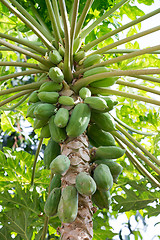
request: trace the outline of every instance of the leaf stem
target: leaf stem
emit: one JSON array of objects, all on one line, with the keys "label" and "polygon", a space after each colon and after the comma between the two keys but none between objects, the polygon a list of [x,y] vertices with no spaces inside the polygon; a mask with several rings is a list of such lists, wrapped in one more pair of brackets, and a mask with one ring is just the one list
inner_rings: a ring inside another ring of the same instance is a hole
[{"label": "leaf stem", "polygon": [[63,33],[62,26],[60,21],[60,17],[59,10],[57,0],[52,0],[52,5],[54,10],[56,22],[62,38],[64,35],[64,31]]},{"label": "leaf stem", "polygon": [[97,39],[96,39],[93,41],[84,46],[81,50],[83,51],[87,51],[95,46],[99,43],[112,36],[113,36],[118,33],[132,26],[134,26],[134,25],[139,23],[159,13],[160,12],[160,8],[157,9],[141,17],[126,24],[106,34]]},{"label": "leaf stem", "polygon": [[36,152],[34,161],[33,166],[32,174],[31,181],[31,187],[34,183],[34,181],[35,173],[36,165],[40,151],[43,141],[43,138],[40,138],[38,146]]},{"label": "leaf stem", "polygon": [[[138,51],[141,49],[109,49],[111,50],[107,50],[104,54],[120,54],[123,53],[121,54],[125,53],[129,53]],[[151,52],[150,54],[160,54],[160,51],[153,51],[155,52]]]},{"label": "leaf stem", "polygon": [[127,148],[123,142],[123,140],[122,142],[119,138],[115,137],[116,140],[119,145],[126,150],[125,154],[134,165],[141,174],[143,174],[152,182],[157,186],[160,187],[160,183],[157,181],[158,180],[154,178],[146,169],[138,160]]},{"label": "leaf stem", "polygon": [[118,132],[116,131],[112,131],[111,133],[112,135],[117,137],[125,144],[139,157],[149,166],[159,175],[160,175],[160,169],[151,162],[150,161],[147,157],[146,157],[135,147],[124,137]]},{"label": "leaf stem", "polygon": [[3,61],[5,62],[0,62],[0,66],[13,66],[17,67],[15,66],[19,67],[32,68],[40,70],[42,70],[38,65],[38,64],[29,63],[25,62],[7,62]]},{"label": "leaf stem", "polygon": [[75,34],[75,38],[77,38],[82,27],[88,12],[94,0],[87,0],[85,4],[84,8],[80,17],[77,23]]}]

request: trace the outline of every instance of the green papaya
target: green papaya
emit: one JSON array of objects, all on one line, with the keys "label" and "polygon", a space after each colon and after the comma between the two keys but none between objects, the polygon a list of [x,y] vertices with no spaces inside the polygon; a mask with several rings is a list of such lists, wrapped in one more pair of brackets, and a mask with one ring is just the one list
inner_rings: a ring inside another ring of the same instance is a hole
[{"label": "green papaya", "polygon": [[47,138],[51,137],[50,131],[49,128],[49,124],[48,124],[44,126],[43,126],[41,130],[40,137],[41,138]]},{"label": "green papaya", "polygon": [[64,108],[60,108],[55,115],[54,122],[57,127],[63,128],[67,125],[69,118],[69,112],[68,110]]},{"label": "green papaya", "polygon": [[88,98],[86,97],[91,97],[91,92],[88,88],[84,87],[82,88],[81,88],[79,92],[79,96],[83,99]]},{"label": "green papaya", "polygon": [[88,174],[84,172],[80,172],[76,177],[76,189],[77,189],[79,193],[83,195],[83,194],[88,196],[94,194],[96,190],[96,184],[93,178]]},{"label": "green papaya", "polygon": [[88,127],[87,136],[88,134],[89,138],[93,140],[96,144],[95,146],[97,147],[102,146],[116,146],[114,137],[108,132],[105,131],[99,128],[96,124],[93,124]]},{"label": "green papaya", "polygon": [[62,83],[63,79],[64,81],[64,77],[63,73],[60,68],[56,67],[53,67],[49,69],[49,73],[47,74],[49,74],[49,78],[54,82],[58,83]]},{"label": "green papaya", "polygon": [[38,120],[40,119],[35,119],[34,122],[34,127],[33,125],[34,130],[37,129],[41,128],[47,124],[48,123],[48,119]]},{"label": "green papaya", "polygon": [[76,53],[75,53],[74,57],[74,61],[77,62],[77,63],[85,57],[85,52],[84,51],[80,51]]},{"label": "green papaya", "polygon": [[49,140],[47,145],[44,151],[44,155],[43,160],[45,165],[48,170],[50,166],[50,164],[54,158],[55,159],[60,153],[60,148],[59,144],[52,140],[52,138],[49,139],[51,140]]},{"label": "green papaya", "polygon": [[42,91],[47,92],[51,92],[60,91],[61,90],[63,86],[62,83],[58,83],[51,81],[47,82],[46,82],[41,85],[38,91],[39,92],[44,92]]},{"label": "green papaya", "polygon": [[49,52],[49,59],[52,63],[56,65],[60,62],[62,61],[62,57],[59,52],[55,49]]},{"label": "green papaya", "polygon": [[99,97],[93,96],[91,97],[89,97],[85,98],[84,103],[88,104],[90,107],[99,111],[105,111],[103,110],[107,109],[107,105],[104,99]]},{"label": "green papaya", "polygon": [[40,101],[38,97],[37,91],[34,91],[34,93],[33,91],[29,97],[28,102],[31,103],[35,103]]},{"label": "green papaya", "polygon": [[108,191],[100,191],[97,189],[95,193],[94,194],[93,196],[92,194],[92,201],[96,204],[99,209],[105,209],[103,208],[109,209],[109,207],[111,203],[111,197],[109,189]]},{"label": "green papaya", "polygon": [[41,101],[41,102],[54,104],[57,103],[59,95],[57,92],[47,92],[43,91],[43,92],[38,93],[38,96]]},{"label": "green papaya", "polygon": [[[113,179],[113,182],[117,183],[117,180],[123,169],[123,167],[119,164],[116,162],[111,160],[107,161],[104,161],[102,159],[100,164],[102,163],[108,166],[112,175]],[[99,160],[94,163],[97,163],[98,164],[100,160]]]},{"label": "green papaya", "polygon": [[68,186],[63,189],[60,200],[58,207],[58,216],[62,223],[70,223],[74,221],[76,219],[78,211],[78,194],[76,188],[73,186]]},{"label": "green papaya", "polygon": [[95,64],[97,64],[101,62],[102,56],[99,54],[96,54],[92,55],[86,58],[83,62],[83,67],[86,68],[87,68]]},{"label": "green papaya", "polygon": [[64,128],[60,128],[55,125],[54,120],[55,116],[52,116],[49,120],[49,127],[52,139],[56,142],[58,143],[63,142],[66,138],[67,137],[66,132]]},{"label": "green papaya", "polygon": [[90,121],[91,111],[87,104],[82,103],[78,103],[74,108],[72,113],[68,124],[66,128],[67,135],[70,137],[76,137],[82,134],[87,128],[89,121]]},{"label": "green papaya", "polygon": [[42,102],[38,102],[30,104],[27,110],[26,119],[28,117],[35,118],[34,114],[34,110],[37,105],[38,107],[38,103],[39,104]]},{"label": "green papaya", "polygon": [[61,186],[61,175],[59,174],[54,174],[54,175],[51,181],[50,186],[50,191],[51,191],[55,188],[60,188]]},{"label": "green papaya", "polygon": [[123,156],[125,152],[125,150],[119,147],[115,146],[101,146],[97,148],[95,152],[95,154],[93,158],[96,160],[107,159],[115,159],[119,158]]},{"label": "green papaya", "polygon": [[53,173],[62,174],[67,171],[70,165],[70,161],[68,157],[64,155],[59,155],[54,159],[53,159],[50,165],[50,168]]},{"label": "green papaya", "polygon": [[58,100],[59,103],[63,105],[69,106],[73,106],[75,103],[74,104],[74,99],[72,97],[66,96],[60,96]]},{"label": "green papaya", "polygon": [[36,118],[40,120],[48,119],[55,113],[56,107],[51,104],[45,103],[42,103],[38,104],[38,106],[36,106],[33,113]]},{"label": "green papaya", "polygon": [[83,77],[85,78],[93,75],[102,73],[109,72],[108,68],[104,66],[100,67],[96,67],[91,69],[84,72]]},{"label": "green papaya", "polygon": [[38,65],[42,70],[48,71],[49,69],[50,68],[45,65],[39,62]]},{"label": "green papaya", "polygon": [[44,211],[48,217],[53,216],[56,214],[57,214],[58,206],[60,201],[61,193],[61,189],[59,188],[54,188],[50,193],[45,203],[44,207]]},{"label": "green papaya", "polygon": [[98,189],[102,191],[106,191],[110,190],[113,185],[113,178],[111,174],[110,170],[108,166],[104,164],[101,164],[97,166],[94,171],[93,177],[96,183]]},{"label": "green papaya", "polygon": [[108,108],[109,111],[113,109],[114,106],[118,104],[118,101],[116,101],[112,100],[109,96],[101,96],[106,102],[109,109]]},{"label": "green papaya", "polygon": [[113,119],[112,118],[109,113],[104,113],[98,112],[100,113],[92,112],[91,117],[91,121],[95,123],[96,123],[97,126],[103,130],[107,132],[113,131],[117,130],[115,128],[115,124]]},{"label": "green papaya", "polygon": [[61,43],[58,43],[59,45],[58,51],[62,57],[64,57],[65,49]]},{"label": "green papaya", "polygon": [[89,84],[91,87],[109,87],[113,85],[114,83],[115,85],[115,83],[118,79],[118,77],[110,77],[106,78],[93,82]]}]

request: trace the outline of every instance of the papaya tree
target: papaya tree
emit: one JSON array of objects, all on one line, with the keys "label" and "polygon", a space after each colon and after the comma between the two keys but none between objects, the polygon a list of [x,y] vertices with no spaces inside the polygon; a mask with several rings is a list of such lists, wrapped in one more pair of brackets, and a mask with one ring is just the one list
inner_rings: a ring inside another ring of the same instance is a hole
[{"label": "papaya tree", "polygon": [[[160,8],[146,14],[132,2],[127,0],[116,1],[80,0],[69,1],[61,0],[34,0],[30,1],[14,0],[0,0],[1,18],[0,28],[1,70],[0,82],[1,81],[0,101],[1,121],[3,134],[16,131],[20,134],[14,136],[14,148],[4,147],[1,152],[1,190],[0,201],[2,206],[0,235],[2,239],[12,239],[12,233],[15,239],[61,239],[66,240],[81,239],[85,240],[96,239],[103,239],[115,235],[110,231],[106,231],[107,235],[93,235],[93,218],[98,219],[98,213],[103,213],[103,218],[108,213],[112,194],[115,211],[124,211],[137,210],[146,208],[150,216],[154,215],[159,210],[158,197],[158,191],[152,189],[160,188],[160,164],[159,155],[158,112],[160,91],[158,87],[160,70],[160,62],[158,58],[160,45],[140,49],[137,40],[159,30],[160,26],[153,27],[140,32],[141,23],[146,20],[160,13]],[[22,118],[30,122],[38,138],[37,152],[33,155],[22,149],[18,149],[17,139],[22,140],[21,128]],[[123,13],[131,17],[130,22],[122,25],[121,20]],[[124,30],[129,30],[126,37],[119,39],[119,34]],[[155,201],[157,203],[155,212],[147,205]],[[120,197],[118,187],[123,190]],[[125,49],[118,48],[125,43]],[[145,1],[139,1],[148,4],[153,2]],[[133,190],[140,191],[136,195]],[[131,186],[127,189],[126,184]]]}]

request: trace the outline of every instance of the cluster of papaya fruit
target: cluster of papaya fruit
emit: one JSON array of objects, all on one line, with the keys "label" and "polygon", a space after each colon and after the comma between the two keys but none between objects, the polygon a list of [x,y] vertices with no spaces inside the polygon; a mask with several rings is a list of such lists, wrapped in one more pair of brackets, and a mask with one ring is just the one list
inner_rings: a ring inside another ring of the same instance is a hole
[{"label": "cluster of papaya fruit", "polygon": [[[124,154],[124,150],[115,145],[115,140],[111,133],[115,128],[114,122],[109,113],[117,103],[107,96],[92,95],[88,87],[82,87],[79,91],[78,95],[70,88],[71,95],[64,95],[66,83],[64,77],[63,71],[60,67],[61,62],[63,65],[63,56],[56,50],[49,52],[49,58],[53,65],[48,71],[48,79],[40,86],[39,90],[34,91],[29,98],[29,106],[27,112],[27,117],[34,118],[34,129],[41,129],[40,138],[50,138],[44,152],[44,163],[46,168],[51,170],[53,177],[50,186],[50,193],[46,201],[44,209],[45,213],[49,216],[53,216],[58,213],[59,218],[62,222],[67,223],[74,221],[77,215],[78,209],[78,194],[91,196],[92,200],[100,209],[109,208],[110,200],[110,190],[114,182],[116,183],[119,175],[122,171],[122,167],[114,160],[119,158]],[[85,131],[87,135],[91,146],[90,157],[91,157],[90,166],[90,171],[86,172],[81,172],[76,176],[75,185],[63,187],[63,191],[61,191],[61,177],[70,168],[70,159],[66,156],[61,154],[60,143],[63,143],[66,139],[70,139],[78,137]],[[96,87],[103,86],[107,87],[113,85],[118,78],[112,77],[94,82],[89,85]],[[108,71],[106,67],[97,67],[84,72],[83,78]],[[85,68],[93,65],[101,61],[100,55],[98,56],[91,56],[85,59],[83,63]],[[82,58],[79,51],[74,57],[76,62]],[[68,202],[71,201],[72,203],[69,207]]]}]

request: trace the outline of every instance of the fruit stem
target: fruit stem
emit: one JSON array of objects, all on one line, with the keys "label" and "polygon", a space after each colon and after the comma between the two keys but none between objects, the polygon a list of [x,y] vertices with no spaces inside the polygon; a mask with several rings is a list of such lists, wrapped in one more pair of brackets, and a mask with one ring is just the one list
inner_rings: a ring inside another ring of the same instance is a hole
[{"label": "fruit stem", "polygon": [[35,90],[23,90],[25,91],[21,91],[21,92],[14,95],[0,102],[0,107],[18,98],[29,93],[31,93]]},{"label": "fruit stem", "polygon": [[160,175],[160,169],[156,166],[146,157],[140,152],[140,150],[135,147],[124,137],[118,132],[116,131],[112,131],[111,133],[112,135],[117,137],[118,138],[125,144],[139,157],[148,165],[159,175]]},{"label": "fruit stem", "polygon": [[20,47],[14,45],[4,40],[0,39],[0,44],[1,44],[13,50],[26,55],[38,61],[39,62],[40,62],[46,66],[51,67],[52,65],[53,64],[49,61],[33,53],[31,53],[31,52]]},{"label": "fruit stem", "polygon": [[28,68],[32,68],[40,70],[42,69],[38,66],[38,64],[29,63],[25,62],[6,62],[2,61],[4,62],[0,62],[0,66],[16,66]]},{"label": "fruit stem", "polygon": [[[2,3],[12,12],[20,19],[39,37],[46,47],[50,50],[54,49],[54,48],[50,42],[52,40],[48,40],[45,36],[49,36],[48,37],[50,36],[45,33],[44,35],[32,22],[31,20],[31,16],[30,13],[28,18],[27,16],[27,18],[22,15],[24,14],[22,14],[14,7],[6,0],[1,0]],[[42,28],[41,29],[42,31]]]},{"label": "fruit stem", "polygon": [[85,4],[84,8],[80,17],[77,23],[75,34],[75,38],[77,38],[82,27],[88,12],[91,7],[91,6],[93,2],[93,0],[87,0]]},{"label": "fruit stem", "polygon": [[96,27],[104,20],[108,17],[119,8],[126,2],[129,0],[123,0],[117,4],[112,8],[108,11],[107,11],[99,18],[84,30],[82,28],[82,31],[80,35],[81,38],[83,39]]},{"label": "fruit stem", "polygon": [[33,70],[25,70],[27,71],[18,72],[2,76],[1,78],[0,76],[0,82],[5,80],[9,80],[9,79],[18,77],[19,76],[31,75],[32,74],[42,73],[45,71],[41,70],[31,69]]},{"label": "fruit stem", "polygon": [[155,10],[147,14],[146,14],[143,16],[128,23],[110,32],[91,42],[84,46],[81,50],[83,51],[87,51],[94,47],[95,46],[99,43],[112,36],[113,36],[118,33],[128,28],[145,20],[146,19],[147,19],[159,13],[160,12],[160,8],[159,8]]},{"label": "fruit stem", "polygon": [[143,174],[150,180],[155,184],[156,184],[156,186],[160,187],[160,183],[157,181],[158,180],[154,178],[146,169],[138,160],[127,148],[124,144],[124,143],[119,140],[119,138],[115,137],[115,138],[117,142],[122,148],[126,150],[125,154],[141,174]]},{"label": "fruit stem", "polygon": [[55,15],[54,13],[52,4],[50,0],[45,0],[47,7],[49,15],[49,16],[51,23],[52,29],[54,33],[55,37],[55,42],[57,50],[58,48],[58,41],[59,43],[59,40],[62,45],[63,43],[60,33],[59,29],[57,25]]}]

